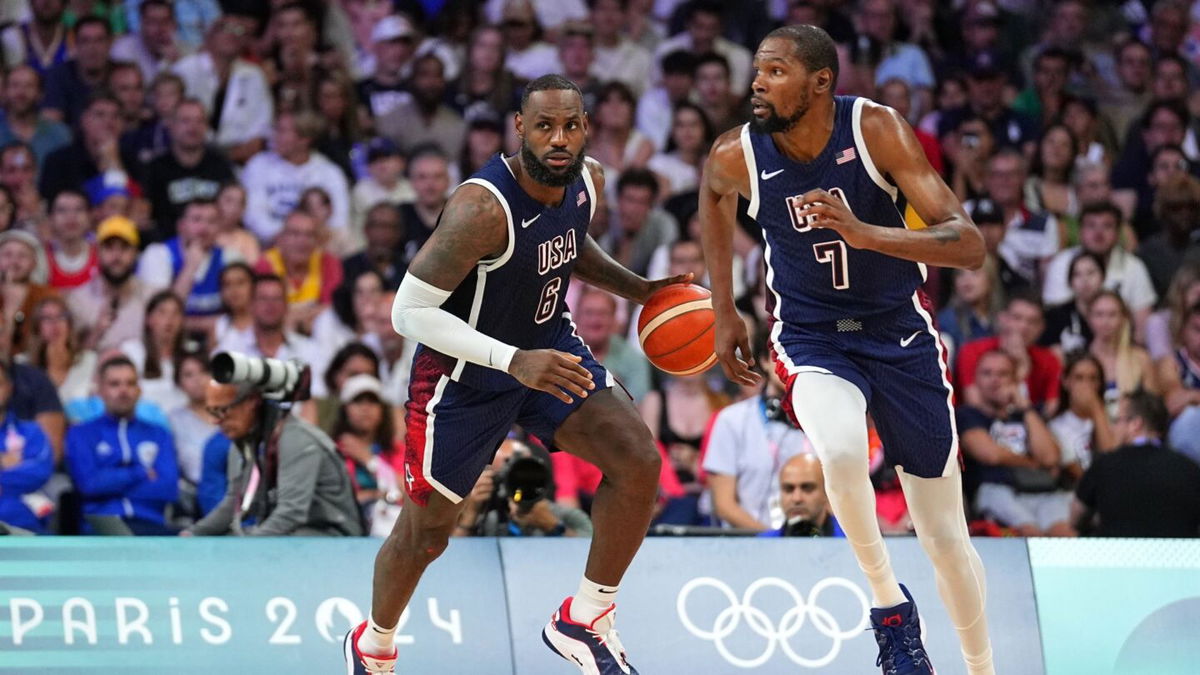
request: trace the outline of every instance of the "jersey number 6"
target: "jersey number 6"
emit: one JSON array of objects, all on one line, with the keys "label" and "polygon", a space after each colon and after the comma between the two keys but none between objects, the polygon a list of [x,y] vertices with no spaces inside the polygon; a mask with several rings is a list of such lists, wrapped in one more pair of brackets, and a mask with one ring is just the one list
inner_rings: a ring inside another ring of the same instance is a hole
[{"label": "jersey number 6", "polygon": [[545,285],[541,293],[535,318],[535,323],[542,324],[551,318],[558,303],[558,297],[562,282],[562,277],[553,277]]},{"label": "jersey number 6", "polygon": [[832,284],[835,289],[842,290],[849,288],[849,281],[847,249],[844,240],[834,240],[813,244],[813,249],[816,260],[820,263],[830,263],[832,267]]}]

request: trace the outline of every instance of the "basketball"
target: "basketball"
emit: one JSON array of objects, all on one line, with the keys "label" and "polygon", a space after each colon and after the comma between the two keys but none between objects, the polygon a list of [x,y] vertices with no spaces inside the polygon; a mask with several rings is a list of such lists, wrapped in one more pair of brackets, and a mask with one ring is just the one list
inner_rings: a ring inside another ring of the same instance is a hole
[{"label": "basketball", "polygon": [[643,306],[638,319],[638,336],[644,352],[654,366],[672,375],[691,375],[707,371],[717,361],[714,349],[715,318],[710,291],[698,285],[690,284],[673,284],[656,291]]}]

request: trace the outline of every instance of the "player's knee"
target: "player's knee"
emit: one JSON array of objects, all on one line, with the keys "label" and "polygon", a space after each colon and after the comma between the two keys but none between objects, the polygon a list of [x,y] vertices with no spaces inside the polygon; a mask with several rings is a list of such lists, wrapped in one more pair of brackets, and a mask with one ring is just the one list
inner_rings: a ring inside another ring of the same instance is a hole
[{"label": "player's knee", "polygon": [[825,448],[819,453],[823,470],[826,477],[827,486],[831,484],[835,486],[850,478],[857,476],[869,476],[869,466],[866,446],[865,442],[860,445],[850,438],[840,439]]},{"label": "player's knee", "polygon": [[385,542],[383,550],[388,554],[413,560],[417,565],[423,567],[433,562],[446,550],[453,527],[453,522],[448,525],[441,523],[414,523],[412,526],[394,531]]},{"label": "player's knee", "polygon": [[955,527],[942,532],[924,532],[920,538],[920,542],[932,562],[936,565],[945,563],[958,567],[968,564],[969,549],[968,541],[959,528]]}]

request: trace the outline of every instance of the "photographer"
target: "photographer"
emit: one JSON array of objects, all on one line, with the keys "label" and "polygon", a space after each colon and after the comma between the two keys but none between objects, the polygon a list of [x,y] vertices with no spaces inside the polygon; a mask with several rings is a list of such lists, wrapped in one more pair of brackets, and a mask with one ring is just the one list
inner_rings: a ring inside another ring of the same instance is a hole
[{"label": "photographer", "polygon": [[[330,438],[322,431],[286,411],[287,407],[272,399],[306,395],[306,386],[296,384],[303,378],[295,364],[219,354],[213,360],[214,377],[241,383],[222,384],[213,379],[206,390],[207,407],[233,445],[228,457],[229,484],[224,498],[211,513],[182,534],[187,535],[222,535],[231,533],[258,536],[362,536],[362,521],[346,469]],[[266,378],[249,376],[255,368],[269,370]],[[255,525],[242,528],[246,517],[253,517]],[[221,359],[237,364],[223,369]]]},{"label": "photographer", "polygon": [[[455,533],[461,536],[476,533],[482,536],[551,536],[590,537],[593,530],[591,521],[582,510],[560,505],[548,499],[552,477],[548,462],[533,455],[529,447],[515,440],[507,440],[502,446],[492,467],[486,468],[467,499],[468,505],[460,515]],[[507,455],[507,460],[500,459]]]}]

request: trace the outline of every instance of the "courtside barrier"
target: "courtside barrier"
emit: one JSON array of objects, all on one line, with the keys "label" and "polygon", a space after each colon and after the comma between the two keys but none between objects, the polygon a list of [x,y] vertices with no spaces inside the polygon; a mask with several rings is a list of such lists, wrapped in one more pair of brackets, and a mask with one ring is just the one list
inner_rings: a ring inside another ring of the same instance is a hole
[{"label": "courtside barrier", "polygon": [[[0,673],[228,674],[258,672],[328,675],[343,672],[339,644],[344,631],[367,613],[372,562],[380,541],[364,539],[184,540],[92,538],[6,538],[0,542]],[[696,538],[647,540],[621,589],[618,614],[623,640],[645,675],[752,673],[872,673],[876,648],[865,622],[870,595],[845,540]],[[538,634],[552,611],[577,586],[587,550],[586,540],[472,540],[456,540],[423,580],[397,635],[412,672],[459,675],[568,674],[574,668],[546,651]],[[1027,550],[1022,540],[980,540],[976,542],[988,570],[989,616],[995,637],[998,672],[1017,675],[1044,673]],[[928,631],[926,642],[941,675],[964,673],[955,636],[938,597],[932,572],[915,539],[888,540],[897,574],[919,600]]]},{"label": "courtside barrier", "polygon": [[1193,675],[1200,672],[1200,540],[1085,539],[1077,540],[1038,539],[1029,541],[1030,560],[1033,570],[1048,675]]}]

